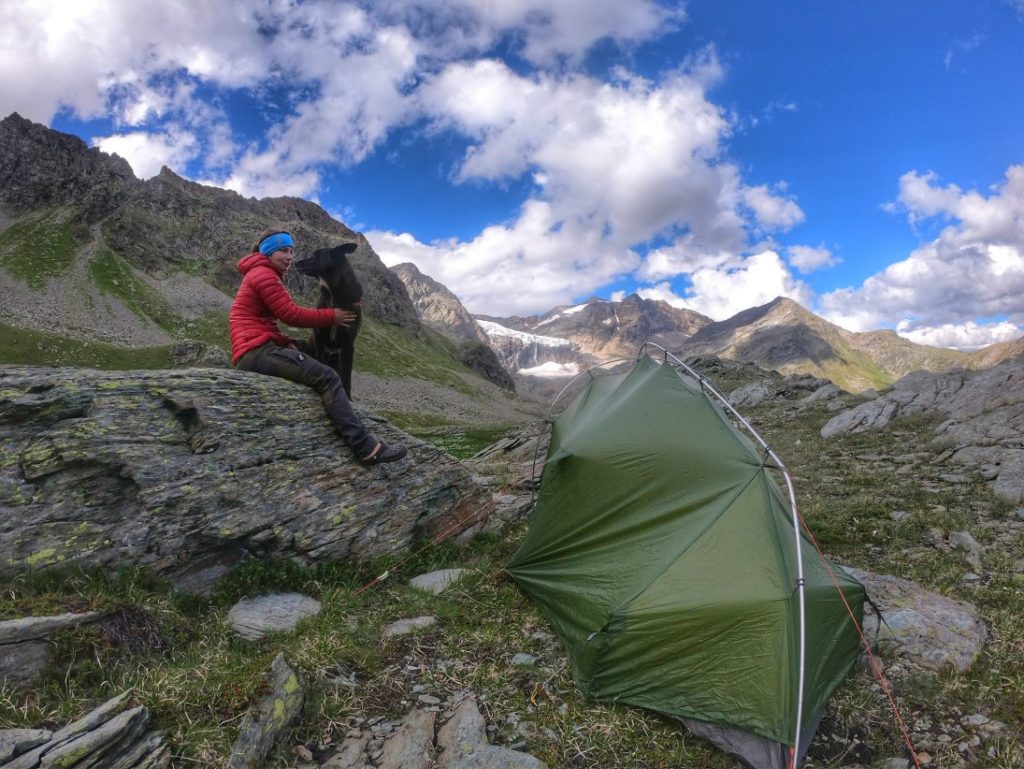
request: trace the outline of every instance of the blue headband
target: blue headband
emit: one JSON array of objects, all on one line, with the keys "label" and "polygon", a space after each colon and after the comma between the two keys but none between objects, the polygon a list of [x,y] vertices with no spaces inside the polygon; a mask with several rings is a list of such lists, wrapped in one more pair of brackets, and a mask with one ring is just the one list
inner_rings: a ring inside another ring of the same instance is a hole
[{"label": "blue headband", "polygon": [[294,242],[292,237],[287,231],[270,235],[259,244],[258,251],[262,254],[268,257],[277,251],[286,247],[294,247]]}]

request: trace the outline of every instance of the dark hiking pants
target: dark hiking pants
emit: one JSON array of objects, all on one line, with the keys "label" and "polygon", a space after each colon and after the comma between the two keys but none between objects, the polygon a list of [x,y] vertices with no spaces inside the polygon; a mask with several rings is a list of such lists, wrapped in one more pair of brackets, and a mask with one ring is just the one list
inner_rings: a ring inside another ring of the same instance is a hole
[{"label": "dark hiking pants", "polygon": [[378,442],[367,431],[362,421],[354,411],[339,377],[335,371],[317,361],[308,354],[298,350],[279,346],[272,342],[268,342],[243,354],[236,364],[236,368],[243,370],[281,378],[309,386],[319,394],[334,427],[359,458],[369,455]]}]

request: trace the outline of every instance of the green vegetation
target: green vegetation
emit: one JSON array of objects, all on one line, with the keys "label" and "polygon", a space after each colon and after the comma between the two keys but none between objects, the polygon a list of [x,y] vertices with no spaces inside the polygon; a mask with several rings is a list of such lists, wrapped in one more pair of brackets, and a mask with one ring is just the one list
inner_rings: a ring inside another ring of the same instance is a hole
[{"label": "green vegetation", "polygon": [[229,347],[228,317],[226,312],[209,312],[197,320],[186,320],[175,313],[171,307],[156,291],[135,275],[127,261],[108,248],[99,247],[89,266],[89,274],[96,286],[104,293],[118,298],[138,317],[151,320],[175,338],[184,339],[194,339],[225,348]]},{"label": "green vegetation", "polygon": [[170,346],[160,346],[141,348],[129,348],[98,342],[86,342],[54,334],[23,329],[0,323],[0,363],[34,366],[73,366],[111,370],[158,369],[170,367]]},{"label": "green vegetation", "polygon": [[464,381],[463,376],[476,376],[456,360],[455,346],[442,335],[423,326],[423,338],[416,337],[403,328],[364,317],[356,352],[356,369],[387,378],[405,377],[435,382],[472,396],[476,391]]},{"label": "green vegetation", "polygon": [[386,411],[381,414],[398,427],[408,433],[440,447],[456,458],[463,459],[471,457],[497,441],[514,426],[507,424],[461,426],[449,423],[442,417],[418,413]]},{"label": "green vegetation", "polygon": [[[0,593],[0,618],[98,608],[110,613],[105,621],[60,635],[50,676],[31,693],[0,692],[0,727],[58,726],[126,688],[152,711],[182,765],[222,764],[235,737],[239,718],[262,693],[261,676],[277,653],[283,651],[308,690],[299,728],[270,762],[273,769],[294,766],[294,744],[337,746],[361,718],[398,718],[415,706],[417,691],[443,698],[468,690],[477,694],[496,744],[519,744],[552,767],[689,767],[731,769],[736,765],[722,753],[683,733],[673,721],[643,710],[585,701],[572,683],[565,656],[540,613],[501,572],[525,532],[521,523],[499,536],[479,536],[463,550],[444,542],[410,558],[324,563],[308,569],[289,561],[248,561],[226,578],[211,598],[184,596],[139,571],[113,575],[54,572],[16,578]],[[965,582],[962,556],[934,546],[934,529],[970,531],[987,545],[1012,511],[991,498],[984,484],[950,484],[935,479],[929,437],[935,422],[919,418],[898,422],[888,430],[823,441],[817,431],[830,414],[824,405],[797,412],[775,404],[754,408],[747,414],[791,469],[802,513],[824,551],[841,562],[910,579],[926,587],[976,605],[992,634],[984,655],[969,672],[910,673],[890,651],[881,653],[902,715],[909,724],[927,721],[934,736],[941,724],[978,712],[1008,724],[1007,734],[971,752],[963,766],[1008,768],[1024,766],[1024,748],[1014,736],[1024,724],[1024,588],[1013,564],[1024,556],[1022,539],[988,550],[985,584]],[[810,767],[834,769],[856,762],[866,767],[905,753],[886,701],[865,666],[859,666],[839,689],[811,750]],[[269,590],[297,590],[321,600],[323,613],[292,631],[252,642],[235,637],[223,623],[233,601]],[[414,591],[405,583],[418,573],[449,567],[467,568],[470,574],[439,596]],[[436,615],[438,624],[410,636],[386,640],[381,629],[398,618]],[[460,430],[482,442],[487,431],[411,415],[394,414],[419,432]],[[932,766],[959,766],[956,740],[934,745]],[[537,666],[513,666],[511,659],[521,651],[538,657]],[[387,569],[391,578],[365,592],[358,589]]]},{"label": "green vegetation", "polygon": [[76,252],[87,239],[85,234],[79,231],[81,227],[64,219],[61,213],[55,212],[17,222],[0,234],[0,264],[13,275],[23,280],[35,291],[43,291],[51,277],[61,274],[71,266]]}]

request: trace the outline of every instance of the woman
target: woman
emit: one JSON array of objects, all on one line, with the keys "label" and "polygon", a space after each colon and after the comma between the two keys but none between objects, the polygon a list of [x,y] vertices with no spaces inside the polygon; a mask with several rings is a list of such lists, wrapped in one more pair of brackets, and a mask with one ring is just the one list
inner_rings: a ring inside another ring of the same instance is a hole
[{"label": "woman", "polygon": [[276,323],[277,319],[291,326],[309,328],[335,326],[349,327],[356,319],[355,314],[347,310],[331,308],[313,309],[296,305],[283,284],[282,276],[293,260],[294,242],[289,232],[269,229],[262,234],[252,253],[242,258],[237,265],[244,278],[232,305],[229,317],[233,364],[239,369],[279,377],[307,385],[318,392],[336,429],[353,451],[360,462],[367,466],[400,460],[408,453],[406,447],[400,445],[388,446],[369,434],[361,420],[355,413],[336,372],[299,350],[297,341],[281,332]]}]

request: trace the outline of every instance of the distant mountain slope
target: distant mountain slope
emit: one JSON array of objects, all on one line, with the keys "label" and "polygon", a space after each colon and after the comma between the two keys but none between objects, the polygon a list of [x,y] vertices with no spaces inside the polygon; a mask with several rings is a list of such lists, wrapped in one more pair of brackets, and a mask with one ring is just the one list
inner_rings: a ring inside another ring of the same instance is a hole
[{"label": "distant mountain slope", "polygon": [[749,362],[783,373],[807,373],[828,378],[844,389],[852,391],[886,387],[905,374],[915,370],[946,371],[959,367],[972,367],[984,358],[954,350],[935,348],[913,343],[891,331],[851,332],[834,325],[807,310],[791,299],[779,297],[768,304],[741,312],[729,319],[707,325],[680,348],[686,354],[708,354]]},{"label": "distant mountain slope", "polygon": [[489,345],[487,337],[455,295],[446,287],[423,273],[411,262],[392,266],[392,271],[403,283],[419,318],[426,325],[458,343],[457,356],[460,362],[502,388],[515,391],[515,380],[493,346]]},{"label": "distant mountain slope", "polygon": [[397,275],[404,285],[421,321],[436,330],[454,339],[487,341],[485,334],[480,330],[473,318],[460,301],[447,287],[423,273],[413,263],[402,263],[389,268]]},{"label": "distant mountain slope", "polygon": [[592,298],[579,305],[557,307],[540,316],[500,318],[482,315],[475,316],[478,320],[496,323],[505,328],[549,338],[566,339],[575,345],[581,362],[590,362],[634,355],[644,341],[655,341],[670,349],[677,348],[699,329],[712,321],[708,318],[690,310],[674,308],[662,301],[643,299],[634,294],[620,301],[614,301]]},{"label": "distant mountain slope", "polygon": [[[480,340],[467,349],[422,326],[402,281],[382,263],[366,239],[309,201],[288,197],[258,200],[185,180],[167,169],[145,182],[136,178],[125,160],[87,147],[79,138],[54,131],[13,114],[0,123],[0,362],[52,365],[87,365],[107,368],[171,366],[171,347],[188,339],[228,349],[227,312],[241,278],[235,266],[264,228],[277,225],[296,235],[298,258],[317,248],[349,240],[358,246],[350,258],[363,285],[366,319],[357,348],[358,371],[391,379],[406,377],[432,382],[463,394],[480,392],[478,371],[508,390],[515,386],[490,349]],[[299,301],[312,302],[316,282],[290,269],[284,280]]]}]

